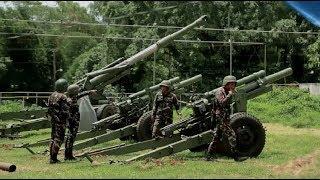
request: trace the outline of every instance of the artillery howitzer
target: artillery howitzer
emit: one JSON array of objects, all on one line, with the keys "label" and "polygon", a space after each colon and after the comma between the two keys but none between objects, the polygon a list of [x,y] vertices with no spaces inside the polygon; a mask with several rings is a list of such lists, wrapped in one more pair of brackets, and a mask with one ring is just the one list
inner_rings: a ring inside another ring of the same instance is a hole
[{"label": "artillery howitzer", "polygon": [[[149,158],[159,158],[183,151],[188,149],[192,151],[201,151],[205,150],[215,134],[215,130],[214,128],[217,122],[216,118],[211,120],[211,114],[212,104],[208,99],[214,95],[217,89],[213,90],[205,93],[201,99],[194,102],[190,103],[190,107],[193,109],[193,113],[191,117],[182,121],[166,126],[160,130],[165,134],[172,134],[161,139],[150,139],[151,135],[151,132],[145,134],[145,141],[127,145],[123,145],[116,147],[107,148],[86,152],[80,155],[82,157],[87,157],[92,163],[91,155],[120,155],[150,149],[154,149],[146,153],[124,161],[127,162]],[[238,80],[237,83],[237,92],[233,99],[233,105],[231,118],[231,126],[234,130],[237,136],[237,146],[240,152],[238,153],[242,156],[257,157],[262,151],[265,144],[265,130],[261,123],[258,119],[247,113],[247,101],[267,92],[272,91],[272,87],[271,83],[288,76],[292,74],[292,68],[288,68],[276,73],[265,77],[265,71],[260,71]],[[218,153],[226,155],[230,155],[230,151],[225,139],[223,139],[217,146]],[[149,129],[151,123],[145,123],[145,129]],[[172,133],[177,131],[179,133]]]},{"label": "artillery howitzer", "polygon": [[45,116],[47,109],[45,108],[41,108],[43,109],[33,110],[23,110],[16,112],[6,112],[0,113],[0,119],[4,121],[5,120],[19,119],[26,120],[38,118]]},{"label": "artillery howitzer", "polygon": [[[117,105],[120,111],[116,114],[110,116],[106,118],[94,123],[94,130],[79,133],[76,138],[76,141],[85,140],[74,144],[73,149],[77,150],[96,145],[105,142],[117,139],[125,140],[129,138],[136,140],[138,140],[137,134],[139,130],[137,127],[137,123],[142,115],[149,110],[152,106],[153,98],[155,94],[160,88],[160,84],[150,87],[136,93],[132,94],[124,101],[118,103]],[[176,77],[167,81],[172,85],[172,89],[177,92],[182,92],[184,87],[185,87],[201,80],[203,76],[198,75],[191,78],[187,79],[183,81],[177,82],[180,78]],[[35,153],[29,148],[44,145],[49,143],[51,139],[46,139],[32,144],[26,144],[15,147],[22,147],[27,148],[31,153]]]},{"label": "artillery howitzer", "polygon": [[[90,98],[93,101],[102,100],[107,98],[102,95],[103,88],[107,85],[115,82],[130,73],[132,66],[138,62],[143,60],[148,57],[154,53],[160,48],[164,47],[168,44],[172,42],[177,37],[182,35],[197,25],[204,20],[207,16],[202,16],[192,23],[182,29],[159,40],[154,44],[125,60],[121,58],[99,70],[91,72],[86,74],[86,77],[75,83],[81,87],[81,91],[88,90],[96,89],[99,94]],[[7,128],[0,128],[0,136],[6,136],[10,133],[18,133],[24,131],[29,131],[29,130],[46,128],[51,126],[49,119],[44,117],[35,121],[12,125],[10,130],[8,132]],[[95,110],[98,119],[103,119],[107,117],[116,113],[118,108],[113,104],[105,104],[97,106]],[[38,128],[29,129],[30,127],[34,127],[34,126]],[[36,124],[38,124],[45,124],[42,126]]]}]

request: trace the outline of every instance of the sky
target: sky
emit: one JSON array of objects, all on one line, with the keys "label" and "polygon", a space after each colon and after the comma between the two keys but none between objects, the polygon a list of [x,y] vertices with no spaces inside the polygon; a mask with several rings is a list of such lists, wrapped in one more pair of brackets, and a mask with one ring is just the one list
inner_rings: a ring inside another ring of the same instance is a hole
[{"label": "sky", "polygon": [[[94,2],[92,1],[74,1],[72,2],[77,2],[80,6],[85,7],[87,7],[88,6],[90,2]],[[43,3],[49,6],[55,6],[56,4],[56,2],[54,1],[43,1]]]}]

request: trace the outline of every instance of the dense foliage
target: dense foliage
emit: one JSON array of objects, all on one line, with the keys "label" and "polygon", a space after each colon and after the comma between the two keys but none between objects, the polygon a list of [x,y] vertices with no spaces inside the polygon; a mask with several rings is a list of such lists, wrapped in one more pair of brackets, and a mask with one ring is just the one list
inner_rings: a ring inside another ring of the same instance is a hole
[{"label": "dense foliage", "polygon": [[320,103],[320,99],[318,96],[314,96],[310,95],[307,91],[301,90],[297,88],[274,88],[274,90],[268,93],[258,97],[249,101],[248,106],[248,112],[258,117],[262,122],[273,123],[279,123],[295,127],[319,127],[319,123],[320,109],[319,105]]},{"label": "dense foliage", "polygon": [[[110,39],[106,37],[134,37],[150,39],[158,39],[174,32],[177,29],[133,27],[103,26],[69,23],[71,22],[125,24],[133,25],[178,26],[186,26],[202,15],[208,15],[208,20],[204,27],[219,29],[228,28],[228,14],[229,16],[229,27],[235,30],[252,29],[256,30],[307,31],[318,32],[317,28],[287,6],[284,2],[248,1],[120,1],[94,1],[87,10],[73,2],[58,2],[58,7],[47,7],[36,1],[14,1],[15,7],[0,8],[0,32],[18,33],[53,34],[61,36],[48,36],[30,35],[17,37],[13,34],[1,35],[0,40],[0,53],[2,57],[8,57],[13,62],[0,60],[0,90],[5,91],[21,90],[40,91],[52,91],[53,77],[54,72],[58,77],[64,77],[73,82],[83,77],[85,73],[98,69],[121,57],[128,57],[151,45],[152,41]],[[195,43],[189,43],[175,42],[160,50],[153,56],[135,65],[130,76],[123,77],[118,83],[118,90],[123,88],[125,92],[133,92],[153,84],[153,70],[155,69],[155,84],[164,79],[179,76],[183,78],[193,76],[201,73],[204,79],[202,84],[196,87],[199,92],[207,91],[219,85],[224,75],[229,74],[229,44]],[[210,41],[227,41],[231,38],[235,42],[259,42],[266,43],[267,51],[267,74],[271,73],[290,66],[294,69],[294,75],[287,81],[310,82],[316,82],[320,79],[319,48],[320,39],[315,35],[253,32],[237,31],[214,31],[192,30],[179,39]],[[232,54],[234,75],[241,77],[264,68],[264,45],[244,45],[234,44]],[[44,21],[65,22],[58,24],[3,20],[5,19],[18,19]],[[53,72],[53,59],[56,59],[57,71],[60,67],[63,71]],[[105,37],[106,38],[87,38],[89,36]],[[153,62],[156,58],[155,68]],[[74,36],[67,37],[62,35]]]}]

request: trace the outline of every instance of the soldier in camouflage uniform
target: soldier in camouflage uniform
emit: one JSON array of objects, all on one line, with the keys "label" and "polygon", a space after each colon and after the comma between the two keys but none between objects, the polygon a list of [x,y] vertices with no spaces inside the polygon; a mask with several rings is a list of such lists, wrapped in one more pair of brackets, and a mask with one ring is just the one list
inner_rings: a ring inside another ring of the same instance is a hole
[{"label": "soldier in camouflage uniform", "polygon": [[60,79],[55,82],[55,89],[56,91],[49,96],[48,101],[48,110],[47,114],[51,117],[51,121],[52,129],[51,133],[50,152],[50,163],[56,163],[60,162],[57,158],[58,153],[62,143],[63,143],[65,134],[66,122],[69,116],[69,105],[67,100],[67,96],[63,93],[67,90],[68,84],[68,82],[64,79]]},{"label": "soldier in camouflage uniform", "polygon": [[73,84],[68,87],[67,91],[67,95],[69,96],[68,100],[70,107],[70,115],[68,119],[67,120],[67,135],[65,145],[65,160],[76,160],[76,159],[73,155],[73,145],[75,141],[76,135],[77,135],[80,121],[80,118],[79,107],[77,103],[78,99],[79,99],[87,95],[88,95],[92,94],[96,92],[96,90],[86,91],[80,93],[80,88],[77,84]]},{"label": "soldier in camouflage uniform", "polygon": [[233,96],[235,92],[236,82],[236,77],[232,76],[226,76],[223,81],[223,86],[221,87],[216,91],[214,101],[214,105],[212,111],[213,119],[215,119],[217,123],[216,130],[215,134],[212,141],[209,146],[207,152],[207,160],[212,160],[212,158],[216,158],[214,154],[216,149],[216,145],[218,141],[222,138],[222,136],[226,137],[230,146],[231,150],[231,152],[235,161],[243,161],[247,159],[247,157],[240,157],[238,156],[238,152],[236,146],[236,135],[230,124],[231,105],[232,101],[232,96]]},{"label": "soldier in camouflage uniform", "polygon": [[180,112],[178,112],[179,108],[178,100],[176,96],[176,95],[171,92],[170,91],[170,87],[168,81],[163,81],[160,86],[161,87],[161,91],[159,91],[156,95],[154,100],[152,116],[154,120],[152,135],[153,138],[158,138],[162,135],[160,131],[161,128],[167,125],[172,124],[173,120],[173,105],[180,116]]}]

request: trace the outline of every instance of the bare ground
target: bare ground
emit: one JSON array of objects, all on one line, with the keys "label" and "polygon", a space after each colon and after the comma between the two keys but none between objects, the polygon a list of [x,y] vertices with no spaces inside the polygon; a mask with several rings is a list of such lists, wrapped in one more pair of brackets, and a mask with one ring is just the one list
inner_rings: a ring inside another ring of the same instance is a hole
[{"label": "bare ground", "polygon": [[319,158],[320,153],[320,149],[317,149],[317,150],[307,155],[290,161],[284,164],[279,166],[275,166],[273,169],[274,172],[278,174],[291,174],[295,176],[298,176],[305,171],[315,166],[316,160],[318,156]]}]

